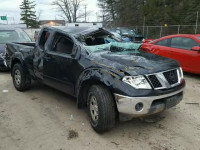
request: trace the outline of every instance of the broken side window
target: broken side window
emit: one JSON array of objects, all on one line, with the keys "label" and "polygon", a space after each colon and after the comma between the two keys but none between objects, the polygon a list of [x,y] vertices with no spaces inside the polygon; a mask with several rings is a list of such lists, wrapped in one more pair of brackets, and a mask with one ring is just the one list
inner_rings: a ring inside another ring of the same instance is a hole
[{"label": "broken side window", "polygon": [[121,39],[119,39],[107,31],[103,30],[101,31],[97,31],[99,32],[92,33],[89,35],[87,35],[82,43],[87,46],[90,46],[101,45],[113,42],[121,42]]},{"label": "broken side window", "polygon": [[70,54],[68,55],[72,54],[73,49],[74,45],[74,44],[73,40],[68,37],[67,36],[60,33],[56,33],[53,44],[53,48],[52,50],[59,53]]},{"label": "broken side window", "polygon": [[39,43],[39,47],[43,50],[44,50],[45,45],[50,35],[50,32],[48,31],[43,31],[43,32],[40,39]]}]

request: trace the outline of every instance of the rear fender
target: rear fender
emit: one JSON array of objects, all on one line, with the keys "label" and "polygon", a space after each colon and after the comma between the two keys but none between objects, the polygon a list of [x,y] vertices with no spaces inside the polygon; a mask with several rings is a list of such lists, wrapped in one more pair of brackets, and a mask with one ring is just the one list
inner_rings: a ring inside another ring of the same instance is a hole
[{"label": "rear fender", "polygon": [[11,60],[11,70],[13,66],[17,63],[20,63],[23,67],[24,65],[24,59],[23,55],[19,52],[16,52],[12,55]]}]

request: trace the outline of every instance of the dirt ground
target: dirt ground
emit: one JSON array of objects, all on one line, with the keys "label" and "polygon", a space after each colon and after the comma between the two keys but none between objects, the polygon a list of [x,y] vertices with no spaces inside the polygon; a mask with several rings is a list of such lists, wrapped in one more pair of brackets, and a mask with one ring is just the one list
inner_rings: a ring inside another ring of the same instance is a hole
[{"label": "dirt ground", "polygon": [[200,76],[196,75],[186,74],[185,76],[187,84],[185,91],[184,100],[177,106],[149,119],[134,119],[130,121],[117,123],[114,129],[103,134],[98,134],[94,132],[89,123],[86,111],[77,109],[75,99],[53,89],[38,83],[33,84],[32,89],[23,93],[16,91],[14,87],[9,73],[0,73],[0,150],[74,150],[78,149],[85,150],[106,150],[110,149],[129,150],[200,150]]}]

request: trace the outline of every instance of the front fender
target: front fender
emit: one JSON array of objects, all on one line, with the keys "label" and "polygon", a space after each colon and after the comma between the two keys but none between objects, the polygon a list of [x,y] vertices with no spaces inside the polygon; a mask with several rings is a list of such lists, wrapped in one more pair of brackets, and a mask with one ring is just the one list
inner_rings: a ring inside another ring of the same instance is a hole
[{"label": "front fender", "polygon": [[[184,84],[182,84],[178,86],[171,89],[166,90],[162,90],[144,89],[136,89],[128,84],[122,81],[123,75],[121,77],[120,75],[113,72],[111,71],[113,70],[98,68],[90,68],[81,73],[75,87],[75,95],[78,99],[81,93],[81,88],[85,85],[92,83],[93,84],[98,83],[102,84],[108,88],[111,92],[113,95],[114,93],[118,94],[131,97],[144,97],[161,95],[165,93],[169,93],[173,91],[179,90],[179,89],[183,88]],[[93,82],[90,81],[95,81]]]},{"label": "front fender", "polygon": [[93,81],[97,81],[112,89],[112,85],[114,85],[117,81],[118,83],[121,77],[119,75],[115,74],[112,72],[106,69],[98,68],[90,68],[85,70],[80,74],[80,75],[76,83],[75,94],[77,96],[79,95],[80,89],[82,86],[82,84],[88,81],[95,80]]}]

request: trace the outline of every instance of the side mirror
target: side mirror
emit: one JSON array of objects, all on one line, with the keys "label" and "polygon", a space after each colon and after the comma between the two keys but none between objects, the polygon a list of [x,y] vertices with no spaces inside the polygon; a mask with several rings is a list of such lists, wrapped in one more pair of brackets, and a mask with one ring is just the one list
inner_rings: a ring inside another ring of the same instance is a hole
[{"label": "side mirror", "polygon": [[200,47],[198,46],[194,46],[194,48],[193,46],[191,50],[196,51],[200,51]]}]

